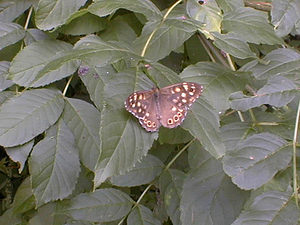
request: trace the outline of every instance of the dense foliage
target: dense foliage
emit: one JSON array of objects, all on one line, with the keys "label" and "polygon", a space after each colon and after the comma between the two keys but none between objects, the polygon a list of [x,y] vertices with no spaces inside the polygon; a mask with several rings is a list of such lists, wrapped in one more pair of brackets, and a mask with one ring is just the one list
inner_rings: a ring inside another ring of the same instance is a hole
[{"label": "dense foliage", "polygon": [[[61,225],[65,224],[88,225],[96,224],[163,225],[224,225],[261,224],[296,225],[299,221],[297,163],[299,159],[299,120],[300,54],[297,50],[300,44],[300,0],[277,0],[261,2],[246,0],[151,0],[1,0],[0,5],[0,193],[1,200],[0,224]],[[135,117],[124,109],[124,100],[134,91],[151,89],[156,86],[160,88],[183,81],[196,82],[204,86],[203,95],[194,103],[182,125],[174,129],[160,128],[159,132],[149,133],[142,128]]]}]

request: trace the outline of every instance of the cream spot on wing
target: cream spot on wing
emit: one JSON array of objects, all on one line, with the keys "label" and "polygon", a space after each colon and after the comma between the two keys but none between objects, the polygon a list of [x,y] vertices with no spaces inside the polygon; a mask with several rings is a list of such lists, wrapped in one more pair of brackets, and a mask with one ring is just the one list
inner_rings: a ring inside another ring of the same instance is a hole
[{"label": "cream spot on wing", "polygon": [[186,99],[182,99],[182,102],[185,103],[188,101]]},{"label": "cream spot on wing", "polygon": [[137,102],[137,106],[140,107],[141,105],[141,103],[139,102]]},{"label": "cream spot on wing", "polygon": [[143,99],[143,95],[141,95],[143,94],[139,95],[139,100],[142,100]]},{"label": "cream spot on wing", "polygon": [[141,113],[142,111],[141,107],[140,109],[139,107],[138,112]]},{"label": "cream spot on wing", "polygon": [[178,110],[177,109],[174,105],[171,110],[174,111]]},{"label": "cream spot on wing", "polygon": [[180,92],[181,89],[178,87],[176,87],[175,90],[175,92]]},{"label": "cream spot on wing", "polygon": [[186,97],[186,93],[181,93],[181,97],[185,98]]},{"label": "cream spot on wing", "polygon": [[177,103],[179,101],[176,99],[171,100],[175,103]]},{"label": "cream spot on wing", "polygon": [[176,115],[174,115],[173,118],[176,123],[179,119],[180,118]]},{"label": "cream spot on wing", "polygon": [[189,92],[189,95],[193,96],[195,94],[193,92]]},{"label": "cream spot on wing", "polygon": [[146,113],[145,116],[148,117],[149,117],[149,113]]},{"label": "cream spot on wing", "polygon": [[173,124],[173,120],[172,119],[168,119],[167,123],[170,125]]},{"label": "cream spot on wing", "polygon": [[134,103],[133,102],[132,107],[135,108],[136,104]]},{"label": "cream spot on wing", "polygon": [[187,83],[183,83],[183,86],[186,91],[188,90],[188,86]]}]

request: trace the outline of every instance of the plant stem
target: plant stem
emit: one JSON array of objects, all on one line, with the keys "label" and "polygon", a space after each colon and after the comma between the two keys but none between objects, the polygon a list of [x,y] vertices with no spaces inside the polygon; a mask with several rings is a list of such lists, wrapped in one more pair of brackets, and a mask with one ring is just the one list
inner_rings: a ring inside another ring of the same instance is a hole
[{"label": "plant stem", "polygon": [[179,0],[173,4],[167,11],[165,15],[163,17],[161,22],[152,32],[147,40],[145,45],[142,51],[141,56],[142,57],[144,57],[146,52],[146,50],[147,50],[151,40],[152,39],[154,35],[157,31],[163,24],[165,21],[167,17],[170,13],[176,6],[182,2],[182,0]]},{"label": "plant stem", "polygon": [[298,202],[298,192],[297,175],[297,162],[296,158],[297,142],[298,132],[300,116],[300,101],[299,99],[297,114],[295,124],[294,136],[293,141],[293,187],[295,200],[297,207],[299,207]]},{"label": "plant stem", "polygon": [[69,79],[65,87],[63,92],[63,96],[65,96],[68,88],[72,80],[74,75],[72,75]]},{"label": "plant stem", "polygon": [[197,139],[195,138],[193,139],[180,150],[175,156],[167,165],[164,169],[162,173],[168,170],[170,167],[183,152]]},{"label": "plant stem", "polygon": [[255,124],[258,126],[277,126],[280,124],[276,122],[259,122]]},{"label": "plant stem", "polygon": [[234,71],[236,71],[236,69],[230,55],[227,53],[226,52],[226,56],[229,66],[230,64],[230,68]]},{"label": "plant stem", "polygon": [[26,21],[24,27],[25,30],[27,30],[31,16],[32,15],[33,7],[31,7],[27,16]]},{"label": "plant stem", "polygon": [[[195,138],[194,138],[179,151],[172,160],[171,160],[160,174],[158,177],[170,168],[171,166],[182,153],[197,139]],[[148,185],[139,198],[131,209],[129,213],[138,206],[141,201],[147,192],[156,181],[158,179],[156,178]],[[123,218],[118,224],[119,225],[121,225],[124,221],[128,214],[124,217]]]},{"label": "plant stem", "polygon": [[211,60],[212,62],[216,63],[216,60],[210,50],[208,45],[205,43],[207,43],[205,38],[203,38],[201,34],[197,34],[197,36],[202,45],[206,51],[206,52]]},{"label": "plant stem", "polygon": [[256,118],[254,114],[252,109],[249,109],[249,112],[252,120],[255,125],[256,123]]},{"label": "plant stem", "polygon": [[[29,22],[32,14],[33,8],[34,7],[30,7],[29,13],[28,13],[24,27],[24,30],[27,30],[28,28]],[[23,49],[24,45],[24,41],[22,41],[21,45],[21,49]]]}]

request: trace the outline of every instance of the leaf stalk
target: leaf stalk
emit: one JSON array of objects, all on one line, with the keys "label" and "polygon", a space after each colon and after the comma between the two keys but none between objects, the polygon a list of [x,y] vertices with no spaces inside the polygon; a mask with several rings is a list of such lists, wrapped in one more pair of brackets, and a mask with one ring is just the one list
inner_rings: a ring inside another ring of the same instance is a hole
[{"label": "leaf stalk", "polygon": [[297,206],[298,207],[299,207],[298,198],[298,192],[297,175],[297,162],[296,157],[297,157],[296,153],[297,149],[297,140],[299,127],[300,113],[300,101],[299,99],[297,114],[295,123],[295,127],[293,141],[293,188],[294,192],[295,202]]}]

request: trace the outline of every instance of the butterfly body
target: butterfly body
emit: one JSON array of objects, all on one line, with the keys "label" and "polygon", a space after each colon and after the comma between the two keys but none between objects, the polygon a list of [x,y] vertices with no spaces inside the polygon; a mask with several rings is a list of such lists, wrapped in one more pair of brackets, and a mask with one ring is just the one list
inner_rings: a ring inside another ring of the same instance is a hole
[{"label": "butterfly body", "polygon": [[199,84],[191,82],[184,82],[165,87],[160,89],[154,88],[150,90],[144,91],[138,91],[133,93],[129,96],[125,102],[125,106],[126,110],[133,114],[134,116],[138,118],[140,123],[147,131],[154,132],[158,130],[161,125],[168,128],[172,128],[176,127],[182,123],[186,116],[187,112],[190,107],[194,102],[201,94],[203,90],[203,86]]}]

